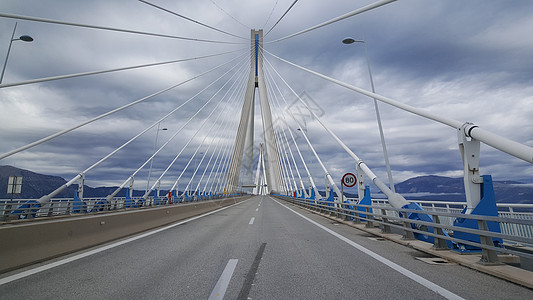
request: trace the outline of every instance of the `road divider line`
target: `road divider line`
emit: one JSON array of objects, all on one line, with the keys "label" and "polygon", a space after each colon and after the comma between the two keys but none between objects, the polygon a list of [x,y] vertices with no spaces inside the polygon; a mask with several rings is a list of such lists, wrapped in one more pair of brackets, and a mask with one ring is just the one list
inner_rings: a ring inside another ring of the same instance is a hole
[{"label": "road divider line", "polygon": [[264,252],[266,245],[266,243],[262,243],[257,253],[250,269],[246,276],[245,283],[244,281],[243,286],[237,298],[237,300],[246,300],[250,299],[248,296],[252,286],[259,267],[260,262]]},{"label": "road divider line", "polygon": [[248,201],[248,199],[240,202],[197,216],[145,233],[129,238],[104,246],[82,253],[63,259],[53,262],[34,268],[0,279],[0,286],[7,283],[29,276],[51,269],[55,267],[75,261],[116,247],[158,233],[186,223],[224,210]]},{"label": "road divider line", "polygon": [[211,294],[208,299],[210,300],[214,300],[223,299],[235,269],[238,262],[238,259],[230,259],[216,284],[211,293]]},{"label": "road divider line", "polygon": [[258,209],[260,208],[256,208],[256,211],[260,210]]},{"label": "road divider line", "polygon": [[405,276],[448,299],[464,300],[465,299],[428,280],[423,277],[412,272],[376,253],[360,245],[336,232],[322,225],[299,213],[276,200],[270,197],[269,198],[282,206],[311,223],[327,232],[373,258]]},{"label": "road divider line", "polygon": [[252,217],[249,223],[249,225],[252,225],[254,223],[255,219],[255,217]]}]

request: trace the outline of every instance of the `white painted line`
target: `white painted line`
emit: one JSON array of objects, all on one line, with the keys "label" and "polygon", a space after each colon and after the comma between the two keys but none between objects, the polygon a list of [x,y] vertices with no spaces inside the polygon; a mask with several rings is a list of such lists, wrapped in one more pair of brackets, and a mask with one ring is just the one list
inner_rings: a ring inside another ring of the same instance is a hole
[{"label": "white painted line", "polygon": [[51,269],[55,267],[75,261],[104,251],[139,239],[146,237],[183,224],[221,211],[245,202],[249,200],[246,200],[241,202],[234,204],[197,216],[148,232],[114,243],[98,248],[76,255],[63,259],[41,266],[16,274],[4,278],[0,278],[0,286],[7,283],[47,270]]},{"label": "white painted line", "polygon": [[256,211],[260,210],[258,209],[260,208],[256,208]]},{"label": "white painted line", "polygon": [[238,259],[230,259],[215,286],[211,294],[208,299],[211,300],[219,299],[223,299],[228,286],[235,269],[238,262]]},{"label": "white painted line", "polygon": [[249,223],[251,225],[254,223],[255,219],[255,217],[252,217]]},{"label": "white painted line", "polygon": [[309,222],[313,224],[357,249],[382,263],[405,276],[448,299],[465,299],[426,279],[404,268],[397,264],[362,246],[326,227],[310,219],[288,207],[274,199],[270,197],[268,197],[277,203],[291,211]]}]

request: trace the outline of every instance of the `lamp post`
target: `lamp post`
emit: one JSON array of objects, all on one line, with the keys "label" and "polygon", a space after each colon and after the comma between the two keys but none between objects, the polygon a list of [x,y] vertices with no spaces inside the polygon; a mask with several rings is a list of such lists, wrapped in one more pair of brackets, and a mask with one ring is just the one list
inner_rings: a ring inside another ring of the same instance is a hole
[{"label": "lamp post", "polygon": [[[386,165],[389,182],[390,187],[393,194],[395,191],[394,184],[391,171],[385,140],[381,120],[377,101],[374,97],[374,103],[376,114],[381,141],[385,161]],[[344,44],[363,43],[365,50],[365,55],[367,63],[370,80],[372,91],[375,94],[375,90],[368,54],[365,40],[356,40],[350,37],[346,37],[342,42]]]},{"label": "lamp post", "polygon": [[[158,123],[158,127],[157,130],[154,145],[153,152],[154,154],[157,146],[157,143],[159,131],[165,131],[169,129],[165,128],[160,129],[160,123]],[[150,180],[152,168],[152,166],[154,158],[152,158],[150,164],[149,172],[147,182],[146,192],[148,191],[149,187]]]},{"label": "lamp post", "polygon": [[8,60],[12,44],[13,41],[18,41],[31,42],[34,40],[31,36],[27,35],[23,35],[16,39],[14,38],[16,30],[17,24],[16,22],[14,28],[10,41],[8,49],[4,63],[1,75],[0,76],[0,84],[1,84],[3,79]]}]

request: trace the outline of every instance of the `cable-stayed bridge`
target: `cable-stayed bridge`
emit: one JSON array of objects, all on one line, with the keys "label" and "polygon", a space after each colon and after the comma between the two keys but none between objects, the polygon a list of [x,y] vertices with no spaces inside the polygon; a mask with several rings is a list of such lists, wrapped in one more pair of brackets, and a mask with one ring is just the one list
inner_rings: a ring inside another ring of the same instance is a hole
[{"label": "cable-stayed bridge", "polygon": [[[154,106],[165,104],[167,112],[149,119],[148,126],[129,116],[128,137],[117,142],[114,136],[91,149],[98,158],[88,162],[69,181],[37,199],[3,200],[1,236],[6,243],[2,252],[2,294],[8,297],[88,297],[225,298],[356,298],[360,297],[473,298],[489,295],[527,297],[533,285],[527,265],[533,257],[529,248],[533,243],[533,219],[528,204],[497,205],[490,175],[480,172],[481,144],[528,164],[533,163],[533,148],[466,121],[456,120],[375,92],[370,63],[366,58],[372,90],[364,89],[304,65],[288,60],[270,50],[270,46],[385,7],[393,1],[378,1],[296,32],[267,40],[267,36],[292,11],[295,0],[268,30],[251,29],[246,37],[213,26],[151,2],[138,1],[149,8],[182,19],[225,37],[216,39],[166,34],[0,12],[1,17],[9,20],[177,40],[190,43],[221,44],[240,48],[169,61],[0,83],[6,97],[14,97],[14,89],[55,83],[76,78],[89,81],[93,76],[182,63],[219,59],[216,63],[169,85],[106,111],[98,113],[31,142],[11,148],[0,155],[3,161],[40,154],[37,150],[92,126],[112,126],[123,120],[118,116],[142,104],[147,112]],[[466,203],[409,201],[395,190],[391,168],[378,103],[451,129],[463,169]],[[333,84],[367,97],[373,104],[369,113],[376,117],[386,181],[376,174],[371,165],[324,120],[319,100],[298,91],[282,73],[287,67],[298,71],[299,76],[315,77],[323,84]],[[353,172],[357,198],[346,197],[343,188],[320,146],[326,137],[342,158],[344,172]],[[85,180],[104,175],[119,186],[106,196],[93,199],[84,198]],[[175,101],[149,102],[182,89],[191,97]],[[9,182],[10,194],[20,193],[20,177]],[[57,196],[73,185],[79,188],[68,200]],[[441,258],[438,268],[413,258]],[[148,154],[137,160],[140,144],[148,145]],[[187,86],[209,76],[214,78],[191,88]],[[381,199],[372,198],[371,189],[385,196]],[[367,43],[347,37],[344,43]],[[148,133],[154,133],[156,139],[146,143]],[[17,41],[15,24],[10,43]],[[143,196],[134,196],[134,190],[144,189]],[[517,268],[503,263],[518,265],[519,260],[527,267]],[[77,139],[88,147],[94,141]],[[486,272],[491,275],[480,274],[462,266]],[[80,150],[74,143],[72,152]],[[380,236],[370,240],[368,234]]]}]

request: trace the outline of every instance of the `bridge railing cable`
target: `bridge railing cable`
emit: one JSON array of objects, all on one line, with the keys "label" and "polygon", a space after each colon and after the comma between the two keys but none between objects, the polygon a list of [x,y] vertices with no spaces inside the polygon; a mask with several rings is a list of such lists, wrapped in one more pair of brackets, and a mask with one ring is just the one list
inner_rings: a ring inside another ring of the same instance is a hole
[{"label": "bridge railing cable", "polygon": [[[146,198],[153,189],[159,184],[161,180],[166,174],[174,164],[188,145],[194,138],[198,134],[201,129],[217,109],[221,102],[219,101],[208,116],[204,120],[198,127],[198,129],[189,141],[175,157],[159,177],[154,183],[150,189],[146,192],[143,198],[147,199]],[[191,117],[183,126],[187,126],[193,119],[195,117],[211,102],[230,81],[229,80],[224,83],[225,84],[214,93],[204,105],[194,113]],[[239,66],[242,68],[246,59],[246,57],[236,64],[231,68],[205,88],[201,90],[204,91],[218,81],[231,72]],[[231,77],[235,76],[236,72]]]},{"label": "bridge railing cable", "polygon": [[[123,144],[101,159],[80,173],[69,181],[52,192],[51,193],[40,198],[39,201],[41,203],[50,201],[50,199],[81,178],[85,176],[86,173],[93,169],[125,147],[145,133],[152,128],[164,120],[177,111],[187,103],[191,101],[190,99],[151,125]],[[223,65],[216,66],[217,69]],[[227,62],[222,65],[228,64],[229,62]],[[230,61],[231,62],[237,58],[235,58]],[[164,89],[169,90],[170,88]],[[213,70],[212,68],[209,72]]]},{"label": "bridge railing cable", "polygon": [[28,80],[19,82],[12,83],[8,83],[0,84],[0,88],[4,88],[25,85],[65,79],[87,76],[94,75],[116,72],[121,71],[130,70],[148,67],[165,65],[170,64],[189,61],[219,56],[236,52],[243,51],[240,49],[236,50],[225,52],[202,56],[194,57],[190,58],[173,60],[169,61],[154,63],[124,67],[105,70],[94,71],[84,72],[62,75],[48,77]]},{"label": "bridge railing cable", "polygon": [[[195,190],[200,191],[200,186],[209,168],[211,168],[211,172],[214,165],[210,165],[216,152],[219,153],[218,149],[222,142],[222,138],[223,134],[228,128],[231,124],[229,119],[233,119],[233,115],[228,115],[227,109],[225,109],[223,114],[222,112],[218,115],[225,115],[226,118],[222,120],[221,125],[216,132],[209,131],[212,138],[212,142],[209,145],[206,153],[208,153],[210,148],[214,144],[215,146],[204,169],[196,187]],[[246,72],[242,72],[242,77],[236,81],[233,86],[230,88],[232,91],[228,98],[231,100],[228,103],[226,108],[230,108],[233,104],[236,99],[235,95],[237,92],[239,85],[236,86],[235,83],[240,82],[241,88],[245,86],[244,82],[246,74]],[[205,182],[204,187],[202,193],[205,193],[206,188],[209,182],[210,174]],[[215,161],[213,164],[217,162]]]},{"label": "bridge railing cable", "polygon": [[322,27],[326,26],[345,19],[371,10],[398,0],[382,0],[355,10],[335,18],[329,20],[301,31],[295,33],[284,37],[273,40],[274,41],[265,42],[265,44],[269,43],[273,43],[281,41],[303,34]]},{"label": "bridge railing cable", "polygon": [[[274,71],[292,93],[293,93],[300,103],[306,107],[313,116],[326,131],[356,162],[357,165],[373,182],[388,198],[390,203],[394,206],[401,207],[408,203],[400,194],[392,192],[392,190],[376,176],[372,170],[367,166],[365,162],[360,159],[333,131],[327,127],[323,121],[316,114],[301,98],[290,86],[270,63],[267,58],[265,61],[271,66]],[[332,186],[335,190],[335,191],[339,196],[341,194],[331,178],[329,182],[333,182]],[[328,179],[332,177],[330,175]],[[330,174],[325,174],[327,176]]]},{"label": "bridge railing cable", "polygon": [[[230,108],[236,98],[230,98],[228,103],[229,104],[219,110],[217,109],[222,102],[226,99],[231,91],[235,88],[236,84],[243,81],[234,81],[230,87],[221,98],[221,99],[211,113],[206,119],[207,120],[212,116],[214,112],[217,112],[217,115],[211,127],[207,132],[194,153],[191,157],[189,164],[195,157],[198,152],[204,144],[208,137],[212,136],[212,133],[219,130],[215,130],[215,126],[221,118],[221,117],[225,116],[226,111]],[[191,177],[184,191],[188,190],[201,166],[203,161],[209,150],[212,143],[210,143],[206,151],[204,151],[200,160],[200,161],[195,168]],[[232,78],[225,83],[213,96],[213,98],[219,94],[231,81],[237,74],[244,75],[246,73],[242,71],[246,65],[246,63],[241,65],[238,71],[233,74]],[[244,80],[244,76],[240,77]],[[223,125],[219,124],[219,128]]]},{"label": "bridge railing cable", "polygon": [[293,2],[288,8],[282,15],[275,23],[266,33],[264,36],[266,37],[278,24],[286,15],[292,8],[297,2],[299,0],[294,0]]},{"label": "bridge railing cable", "polygon": [[85,28],[102,30],[125,33],[157,37],[174,39],[190,41],[201,42],[224,44],[248,44],[243,42],[234,42],[214,40],[195,38],[179,36],[148,32],[125,29],[94,25],[62,21],[42,18],[26,16],[10,14],[0,13],[0,17],[22,20],[32,21],[37,22],[71,26]]},{"label": "bridge railing cable", "polygon": [[[274,86],[277,89],[278,93],[283,99],[285,103],[288,103],[280,89],[278,84],[277,84],[269,70],[269,68],[265,68],[267,76],[267,83],[271,88],[271,93],[273,102],[277,107],[276,111],[278,116],[281,120],[280,123],[285,125],[291,134],[292,139],[293,143],[298,151],[299,155],[308,175],[311,185],[315,190],[316,188],[314,181],[310,173],[306,163],[302,155],[290,128],[288,125],[289,123],[285,117],[283,113],[278,113],[285,110],[278,99],[277,95],[274,90]],[[314,192],[318,193],[318,189]],[[303,187],[303,182],[302,185]]]},{"label": "bridge railing cable", "polygon": [[[195,116],[191,116],[186,123],[182,125],[179,129],[175,131],[173,135],[164,143],[140,166],[121,184],[119,186],[114,192],[107,196],[108,201],[117,195],[125,186],[129,182],[134,179],[135,176],[165,148],[192,120]],[[229,70],[217,79],[187,100],[179,106],[151,125],[148,129],[153,128],[157,124],[164,120],[173,114],[196,98],[219,80],[229,72]]]},{"label": "bridge railing cable", "polygon": [[275,131],[277,131],[277,137],[278,141],[281,141],[280,146],[281,150],[284,155],[283,162],[286,170],[288,170],[288,174],[286,174],[287,181],[289,182],[290,189],[291,193],[297,190],[298,190],[295,177],[294,178],[294,173],[292,167],[290,163],[287,146],[285,141],[283,140],[281,136],[280,130],[279,128]]},{"label": "bridge railing cable", "polygon": [[[290,172],[290,178],[288,172],[286,175],[287,180],[290,185],[290,179],[292,178],[291,192],[298,190],[298,186],[295,179],[293,169],[289,158],[290,146],[288,141],[285,135],[285,139],[282,138],[282,131],[284,135],[284,131],[282,127],[283,123],[281,122],[273,122],[274,127],[277,141],[278,141],[279,151],[280,154],[284,154],[282,160],[284,164],[284,167],[286,171]],[[269,90],[269,94],[272,98],[276,97],[271,84],[268,84],[267,87]],[[280,114],[281,108],[278,107],[276,118],[275,120],[281,120]],[[268,80],[267,83],[271,83]]]},{"label": "bridge railing cable", "polygon": [[[318,190],[304,158],[294,136],[291,129],[287,125],[287,129],[291,137],[291,139],[299,155],[301,161],[308,176],[308,178],[312,188],[315,190],[315,195],[319,196]],[[267,83],[273,85],[276,89],[281,98],[287,103],[286,99],[285,99],[283,94],[270,73],[268,68],[265,68],[266,72]],[[272,98],[275,100],[278,107],[281,107],[280,103],[275,95],[277,93],[273,93],[274,97]],[[288,124],[288,121],[283,114],[280,114],[284,124]]]},{"label": "bridge railing cable", "polygon": [[[178,188],[178,184],[180,180],[185,173],[189,166],[195,158],[202,145],[203,142],[198,145],[198,146],[195,151],[191,156],[189,160],[185,166],[183,168],[180,174],[175,181],[171,188],[171,190],[177,189]],[[214,126],[222,114],[218,113],[220,114],[217,114],[217,118],[213,124],[213,126]],[[216,110],[217,112],[216,107],[211,114],[209,115],[212,115]],[[192,137],[187,144],[186,147],[193,139]],[[244,68],[245,62],[241,67],[240,69]],[[225,95],[222,99],[226,97],[228,90]],[[224,109],[228,108],[230,106],[225,106]],[[208,132],[209,132],[213,131],[212,130],[211,128]],[[217,93],[217,95],[220,91],[220,89]],[[233,86],[235,83],[234,81]],[[236,72],[234,75],[235,76]],[[205,137],[204,140],[205,142]]]},{"label": "bridge railing cable", "polygon": [[[74,126],[70,128],[62,130],[36,141],[26,145],[2,154],[0,154],[0,160],[7,157],[46,142],[82,127],[89,124],[130,107],[153,98],[156,96],[160,95],[184,84],[199,78],[235,61],[236,60],[244,55],[240,55],[228,61],[206,71],[181,82],[161,90],[122,106],[92,118]],[[152,125],[155,126],[156,124]]]},{"label": "bridge railing cable", "polygon": [[[189,166],[192,162],[195,157],[196,153],[198,152],[199,148],[198,148],[194,154],[191,157],[176,180],[171,189],[171,190],[178,189],[178,183],[179,181],[182,177]],[[242,72],[241,80],[242,81],[246,75],[246,73],[244,72]],[[235,89],[234,92],[232,94],[231,99],[238,99],[232,96],[234,96]],[[227,105],[226,108],[229,108],[230,106],[231,105]],[[236,85],[235,84],[231,86],[233,87],[232,88]],[[227,91],[225,96],[229,93]],[[240,82],[240,81],[236,81],[236,82]],[[220,113],[219,116],[221,115]],[[218,173],[218,168],[217,171]],[[193,175],[191,178],[192,179]],[[186,188],[184,191],[185,192]]]},{"label": "bridge railing cable", "polygon": [[[283,137],[287,146],[289,154],[290,154],[292,163],[293,163],[293,167],[296,172],[298,178],[301,185],[302,190],[305,194],[305,189],[306,189],[302,179],[301,174],[298,168],[294,155],[290,146],[290,143],[288,139],[284,128],[281,129],[282,135]],[[297,188],[296,188],[297,190],[299,189]]]},{"label": "bridge railing cable", "polygon": [[261,28],[265,28],[268,23],[270,20],[274,11],[277,6],[279,0],[276,0],[276,1],[273,6],[264,24]]},{"label": "bridge railing cable", "polygon": [[189,21],[194,23],[205,27],[216,31],[224,34],[232,36],[238,38],[248,40],[248,38],[242,37],[228,32],[212,26],[206,24],[188,17],[165,8],[154,4],[144,0],[137,0],[143,3],[153,7],[171,14]]},{"label": "bridge railing cable", "polygon": [[[208,193],[210,194],[214,192],[213,187],[218,182],[217,179],[220,174],[219,172],[223,161],[225,161],[225,158],[229,155],[232,144],[233,143],[229,142],[225,144],[223,149],[217,153],[217,156],[213,164],[207,180],[204,186],[203,192],[205,193],[209,185],[209,189]],[[235,118],[227,118],[226,122],[228,126],[232,126],[232,129],[228,132],[237,132],[238,122]],[[244,91],[245,85],[243,84],[239,93],[238,91],[238,95],[244,95]],[[240,96],[239,97],[235,97],[235,94],[230,97],[233,98],[245,98]],[[232,136],[228,139],[231,141],[231,138],[235,136],[230,134],[229,136]],[[210,180],[213,175],[213,181]],[[215,190],[216,193],[221,191]],[[214,169],[216,165],[216,170]]]},{"label": "bridge railing cable", "polygon": [[210,0],[217,8],[228,16],[236,22],[241,25],[247,29],[252,29],[250,28],[252,27],[248,26],[240,21],[235,17],[225,10],[219,5],[214,1],[212,0]]},{"label": "bridge railing cable", "polygon": [[432,113],[423,109],[417,108],[372,92],[351,85],[317,72],[298,65],[264,50],[268,54],[288,64],[339,85],[357,92],[382,102],[430,120],[435,121],[459,130],[464,130],[467,137],[471,137],[508,154],[526,161],[533,164],[533,148],[482,129],[475,125],[467,122],[463,122]]},{"label": "bridge railing cable", "polygon": [[[313,145],[310,141],[306,133],[302,129],[301,131],[302,135],[308,144],[311,151],[317,160],[331,186],[340,199],[342,199],[340,190],[331,176],[323,162],[320,158]],[[305,103],[299,96],[286,82],[281,76],[273,67],[265,57],[265,60],[270,67],[287,86],[291,91],[295,95],[296,95],[301,102]],[[290,110],[288,112],[289,114],[300,128],[304,128],[301,124]],[[288,106],[288,102],[284,103]]]}]

